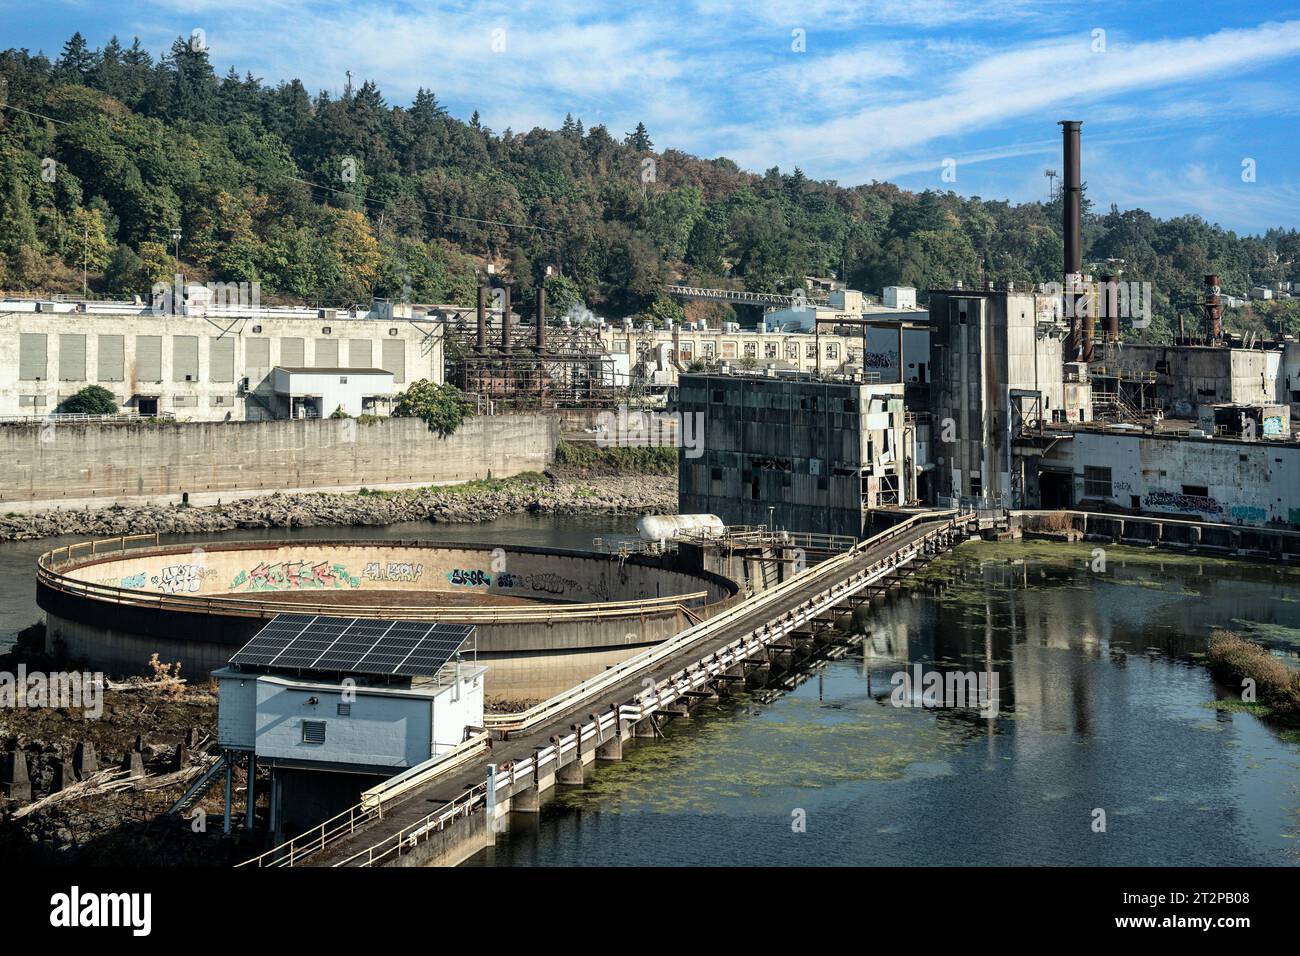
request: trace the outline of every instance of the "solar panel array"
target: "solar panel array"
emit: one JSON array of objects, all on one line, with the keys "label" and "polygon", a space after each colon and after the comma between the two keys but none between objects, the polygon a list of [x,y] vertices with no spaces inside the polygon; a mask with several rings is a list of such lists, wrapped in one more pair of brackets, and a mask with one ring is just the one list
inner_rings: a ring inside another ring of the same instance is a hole
[{"label": "solar panel array", "polygon": [[278,614],[230,659],[235,664],[334,672],[344,672],[404,676],[433,676],[459,651],[474,630],[473,625],[365,618],[343,618],[297,614]]}]

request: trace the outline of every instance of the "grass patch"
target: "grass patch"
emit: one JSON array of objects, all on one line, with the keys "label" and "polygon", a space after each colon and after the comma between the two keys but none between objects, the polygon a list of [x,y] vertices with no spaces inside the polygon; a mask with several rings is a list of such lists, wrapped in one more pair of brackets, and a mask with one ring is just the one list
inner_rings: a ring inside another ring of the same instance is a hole
[{"label": "grass patch", "polygon": [[1211,671],[1228,682],[1240,686],[1245,679],[1254,681],[1257,703],[1269,706],[1273,714],[1290,722],[1300,720],[1300,671],[1292,669],[1259,644],[1249,641],[1230,631],[1219,629],[1211,633],[1206,661]]},{"label": "grass patch", "polygon": [[617,475],[637,475],[641,474],[676,475],[678,467],[678,450],[674,447],[657,446],[645,447],[602,447],[592,444],[581,444],[561,441],[556,448],[555,467],[557,471]]}]

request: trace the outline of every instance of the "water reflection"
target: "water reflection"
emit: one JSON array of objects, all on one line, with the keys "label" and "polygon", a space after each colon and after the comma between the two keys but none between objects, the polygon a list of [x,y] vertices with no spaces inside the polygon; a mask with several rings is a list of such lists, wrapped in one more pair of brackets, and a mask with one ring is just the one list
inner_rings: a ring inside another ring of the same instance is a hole
[{"label": "water reflection", "polygon": [[[977,544],[933,566],[919,587],[858,615],[859,648],[771,704],[745,697],[721,705],[706,717],[669,724],[666,740],[627,749],[623,763],[600,767],[586,789],[561,792],[536,825],[512,833],[474,861],[478,865],[631,864],[952,864],[1219,865],[1300,863],[1300,749],[1251,716],[1212,710],[1217,688],[1197,660],[1214,626],[1247,631],[1290,660],[1300,646],[1300,616],[1295,571],[1108,547],[1105,572],[1094,572],[1092,548],[1034,544]],[[917,665],[941,673],[998,673],[999,716],[985,720],[975,708],[898,708],[890,702],[894,674]],[[806,812],[807,833],[792,832],[791,814]],[[1106,813],[1106,832],[1092,829],[1098,809]]]}]

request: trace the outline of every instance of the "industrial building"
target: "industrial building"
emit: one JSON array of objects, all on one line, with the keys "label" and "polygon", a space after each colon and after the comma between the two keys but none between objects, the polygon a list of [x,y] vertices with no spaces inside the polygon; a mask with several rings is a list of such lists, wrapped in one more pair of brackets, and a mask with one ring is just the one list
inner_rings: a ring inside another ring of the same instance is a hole
[{"label": "industrial building", "polygon": [[716,514],[729,525],[772,526],[794,531],[861,536],[875,508],[910,504],[916,501],[915,425],[904,409],[904,386],[798,373],[747,374],[682,374],[676,403],[681,416],[699,415],[696,430],[703,436],[702,455],[679,458],[679,508],[682,513]]},{"label": "industrial building", "polygon": [[[619,366],[640,377],[652,388],[676,385],[678,375],[697,363],[710,366],[723,362],[743,368],[845,375],[863,372],[884,384],[902,381],[914,387],[911,405],[929,383],[929,334],[926,310],[915,308],[915,289],[897,287],[885,290],[885,299],[899,304],[895,307],[880,307],[855,290],[833,289],[827,303],[802,302],[765,312],[758,327],[744,330],[736,322],[710,328],[697,321],[658,329],[649,323],[635,324],[631,319],[601,327],[600,334]],[[903,356],[901,377],[899,355]]]},{"label": "industrial building", "polygon": [[[219,685],[218,741],[228,768],[246,761],[250,788],[245,800],[251,807],[257,800],[251,789],[258,765],[271,773],[269,829],[275,834],[295,833],[352,805],[366,788],[451,750],[465,739],[468,729],[483,726],[485,668],[463,658],[472,648],[473,626],[280,613],[231,658],[230,665],[212,672]],[[232,802],[227,771],[227,807]]]},{"label": "industrial building", "polygon": [[[341,404],[351,414],[388,414],[393,394],[415,380],[443,381],[442,324],[419,308],[399,305],[356,312],[335,309],[206,307],[187,304],[174,313],[134,303],[86,303],[7,300],[0,309],[0,418],[42,418],[56,411],[60,403],[88,385],[100,385],[112,393],[123,414],[173,417],[179,421],[263,420],[296,417],[327,417]],[[328,398],[319,381],[308,391],[283,391],[296,386],[275,369],[300,376],[330,374],[336,380]]]},{"label": "industrial building", "polygon": [[1098,425],[1074,430],[1053,443],[1049,450],[1035,461],[1039,487],[1031,490],[1029,507],[1117,510],[1168,515],[1195,520],[1258,526],[1300,526],[1300,443],[1284,440],[1262,440],[1145,431],[1132,427]]},{"label": "industrial building", "polygon": [[934,466],[931,488],[938,498],[992,500],[1008,506],[1019,497],[1019,477],[1012,456],[1012,445],[1020,432],[1049,423],[1087,422],[1092,391],[1084,363],[1063,363],[1067,331],[1059,297],[1035,291],[1016,291],[1014,287],[1002,290],[932,289],[930,294],[931,400],[930,459]]},{"label": "industrial building", "polygon": [[600,336],[598,327],[579,324],[563,316],[557,323],[547,317],[545,286],[537,287],[531,327],[526,330],[511,304],[511,286],[479,287],[475,309],[445,308],[447,381],[476,398],[484,407],[507,409],[540,409],[574,407],[613,407],[625,396],[629,380],[626,364],[621,370]]}]

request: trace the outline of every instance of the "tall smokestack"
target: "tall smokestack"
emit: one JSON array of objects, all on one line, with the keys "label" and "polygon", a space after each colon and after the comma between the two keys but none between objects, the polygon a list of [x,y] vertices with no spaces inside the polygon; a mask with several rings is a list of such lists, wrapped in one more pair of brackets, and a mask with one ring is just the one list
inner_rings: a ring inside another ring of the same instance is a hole
[{"label": "tall smokestack", "polygon": [[503,296],[502,301],[502,321],[501,348],[503,352],[509,352],[511,348],[511,293],[509,285],[502,285]]},{"label": "tall smokestack", "polygon": [[1113,343],[1119,341],[1118,292],[1115,275],[1102,275],[1101,280],[1102,284],[1099,299],[1101,317],[1104,317],[1105,341]]},{"label": "tall smokestack", "polygon": [[[1081,226],[1080,121],[1060,121],[1063,131],[1063,183],[1061,195],[1063,208],[1064,286],[1068,305],[1074,306],[1076,288],[1081,280],[1082,265],[1081,256]],[[1068,311],[1071,316],[1069,337],[1066,350],[1067,362],[1076,360],[1082,350],[1081,322],[1078,316],[1078,309],[1072,307]]]},{"label": "tall smokestack", "polygon": [[1220,277],[1216,275],[1206,275],[1204,279],[1205,285],[1204,313],[1205,333],[1210,344],[1218,344],[1222,338],[1222,330],[1221,319],[1222,309],[1220,293],[1221,288]]},{"label": "tall smokestack", "polygon": [[480,353],[486,353],[487,347],[487,286],[480,284],[477,290],[477,327],[476,350]]},{"label": "tall smokestack", "polygon": [[539,353],[545,350],[546,342],[546,295],[544,285],[539,284],[536,290],[536,349]]}]

